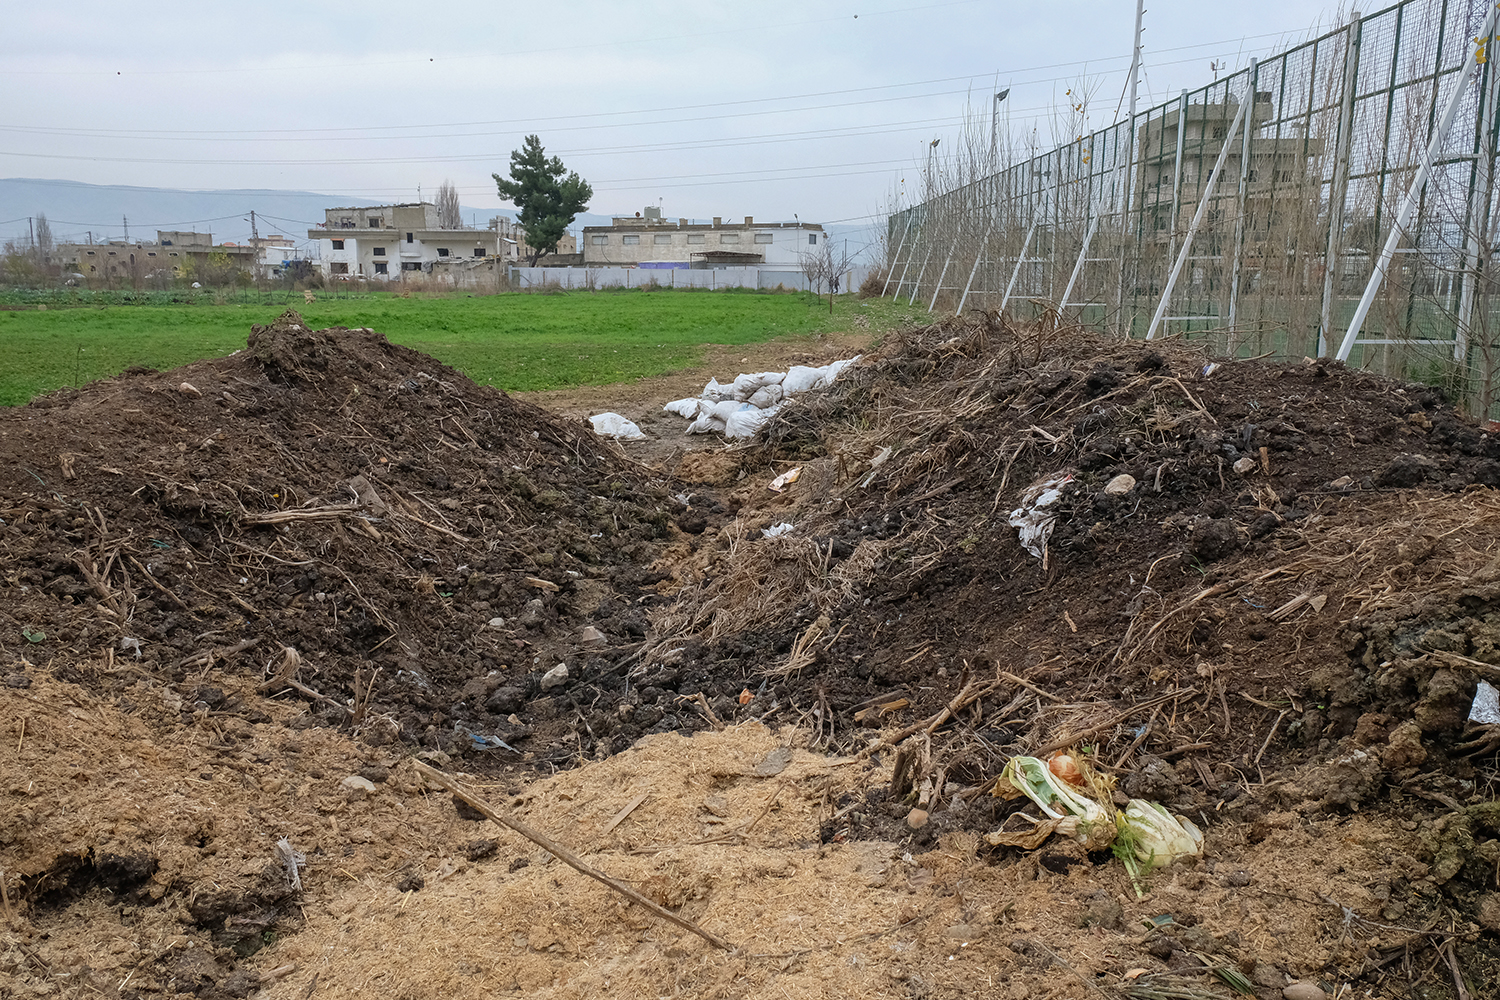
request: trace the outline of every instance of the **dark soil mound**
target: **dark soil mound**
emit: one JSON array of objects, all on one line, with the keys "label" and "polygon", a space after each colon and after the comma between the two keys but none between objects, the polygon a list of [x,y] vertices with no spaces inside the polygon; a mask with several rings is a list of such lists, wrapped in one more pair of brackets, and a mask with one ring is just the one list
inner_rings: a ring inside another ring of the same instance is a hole
[{"label": "dark soil mound", "polygon": [[[658,578],[643,569],[670,528],[669,498],[636,467],[613,457],[585,427],[569,426],[366,329],[312,331],[290,310],[271,326],[254,328],[245,351],[164,374],[142,369],[0,413],[0,541],[7,555],[1,648],[12,663],[114,656],[181,687],[185,707],[256,714],[254,706],[198,694],[194,680],[212,662],[229,660],[257,676],[278,672],[290,647],[302,660],[295,675],[316,719],[360,723],[370,739],[421,739],[443,747],[496,737],[515,745],[529,730],[507,720],[547,669],[569,662],[567,693],[615,646],[644,634],[645,618],[627,595]],[[592,624],[602,635],[587,644],[579,631]]]},{"label": "dark soil mound", "polygon": [[[893,724],[943,741],[893,799],[865,811],[865,828],[838,822],[827,835],[896,835],[924,777],[969,801],[1009,756],[1086,744],[1129,794],[1160,800],[1193,816],[1253,818],[1281,808],[1342,811],[1377,800],[1469,803],[1497,774],[1492,756],[1469,760],[1463,724],[1479,678],[1500,674],[1494,534],[1500,515],[1495,483],[1500,442],[1447,405],[1437,391],[1328,363],[1271,364],[1213,359],[1180,345],[1109,342],[1075,333],[1018,336],[992,318],[921,329],[853,368],[827,392],[786,407],[741,464],[750,483],[735,499],[765,508],[751,526],[792,521],[794,533],[767,540],[741,526],[703,544],[676,603],[655,615],[665,640],[636,667],[641,699],[703,689],[720,706],[748,687],[752,712],[801,721],[848,751]],[[1023,548],[1011,515],[1047,484],[1059,490],[1051,536],[1037,557]],[[1001,817],[989,808],[937,812],[919,842],[959,825],[992,831]],[[764,484],[795,460],[804,467],[795,496],[772,498]],[[1371,766],[1316,771],[1317,779],[1289,777],[1356,753]]]}]

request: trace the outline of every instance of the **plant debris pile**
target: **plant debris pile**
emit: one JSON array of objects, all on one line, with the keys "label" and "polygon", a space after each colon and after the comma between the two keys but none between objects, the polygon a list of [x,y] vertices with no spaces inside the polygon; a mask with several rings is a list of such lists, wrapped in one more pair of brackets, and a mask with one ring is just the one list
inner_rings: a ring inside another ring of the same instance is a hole
[{"label": "plant debris pile", "polygon": [[[826,393],[787,406],[740,462],[739,519],[677,566],[678,600],[653,614],[663,639],[636,667],[643,692],[689,676],[724,701],[743,688],[755,714],[797,718],[830,744],[853,748],[882,730],[928,742],[902,748],[893,784],[824,829],[824,839],[911,836],[907,820],[920,812],[916,841],[935,843],[947,830],[995,830],[1007,813],[987,795],[990,781],[1009,757],[1083,746],[1118,779],[1117,796],[1157,800],[1190,817],[1257,825],[1285,810],[1329,816],[1388,802],[1397,808],[1478,809],[1495,787],[1497,734],[1471,732],[1465,720],[1479,680],[1500,675],[1497,609],[1500,443],[1423,384],[1404,384],[1322,360],[1290,365],[1213,359],[1185,345],[1108,342],[1073,331],[1018,334],[991,317],[915,330],[851,370]],[[1439,859],[1431,882],[1410,889],[1429,914],[1450,905],[1471,918],[1500,858],[1500,831],[1488,814],[1450,821],[1458,835],[1431,834],[1423,857]],[[1057,494],[1043,509],[1050,532],[1033,555],[1016,529],[1045,488]],[[771,495],[765,484],[795,462],[803,471],[793,490]],[[794,532],[761,539],[761,528],[786,521]],[[1486,845],[1478,855],[1454,852],[1451,843]]]},{"label": "plant debris pile", "polygon": [[[265,714],[200,682],[209,667],[228,662],[272,692],[307,700],[307,724],[355,724],[371,741],[514,746],[533,730],[509,719],[539,689],[539,676],[565,662],[575,683],[604,648],[644,635],[645,617],[627,595],[655,579],[645,567],[671,526],[669,507],[681,508],[640,468],[614,458],[586,429],[569,426],[366,329],[311,330],[290,310],[270,326],[255,328],[244,351],[165,374],[141,369],[0,414],[0,537],[5,547],[4,653],[13,666],[106,656],[177,686],[185,718],[195,710]],[[120,678],[79,678],[108,687]]]}]

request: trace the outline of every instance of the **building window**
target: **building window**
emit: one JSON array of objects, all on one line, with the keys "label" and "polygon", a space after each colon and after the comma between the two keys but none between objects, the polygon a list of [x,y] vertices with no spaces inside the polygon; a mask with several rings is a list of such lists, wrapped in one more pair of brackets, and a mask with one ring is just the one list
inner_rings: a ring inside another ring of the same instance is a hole
[{"label": "building window", "polygon": [[602,235],[595,235],[590,237],[592,245],[608,245],[608,236]]},{"label": "building window", "polygon": [[95,272],[96,270],[96,266],[94,265],[90,265],[89,268],[90,272]]},{"label": "building window", "polygon": [[739,242],[740,238],[738,233],[722,233],[720,236],[720,244],[730,244]]},{"label": "building window", "polygon": [[670,234],[657,234],[653,236],[653,243],[656,245],[670,245],[672,242],[672,238]]},{"label": "building window", "polygon": [[345,241],[341,239],[332,240],[332,250],[341,251],[345,249]]},{"label": "building window", "polygon": [[478,247],[474,249],[473,256],[478,257],[482,257],[486,256],[486,249],[483,247]]},{"label": "building window", "polygon": [[367,222],[369,228],[380,228],[381,224],[381,219],[377,217],[368,217]]},{"label": "building window", "polygon": [[386,255],[386,247],[375,247],[372,251],[373,256],[382,257]]},{"label": "building window", "polygon": [[349,272],[349,266],[347,262],[332,262],[330,273],[338,275],[347,275]]},{"label": "building window", "polygon": [[773,242],[773,234],[768,232],[764,233],[758,233],[754,234],[754,243],[759,244],[769,244]]},{"label": "building window", "polygon": [[622,237],[622,243],[625,245],[638,245],[640,241],[640,237],[637,235],[626,235]]},{"label": "building window", "polygon": [[176,252],[170,252],[169,256],[173,257],[177,257],[180,255]]},{"label": "building window", "polygon": [[705,235],[701,234],[689,234],[686,241],[690,244],[705,244]]},{"label": "building window", "polygon": [[1223,126],[1215,126],[1212,133],[1214,139],[1224,139],[1227,134],[1227,127]]},{"label": "building window", "polygon": [[809,245],[816,245],[817,241],[817,237],[815,233],[810,233],[808,237],[808,241]]},{"label": "building window", "polygon": [[154,257],[157,255],[156,252],[149,252],[147,253],[148,257]]},{"label": "building window", "polygon": [[92,256],[96,255],[96,251],[86,251],[87,256]]},{"label": "building window", "polygon": [[374,269],[374,273],[379,274],[388,274],[388,262],[384,261],[379,261],[373,263]]},{"label": "building window", "polygon": [[449,256],[450,252],[449,248],[437,248],[437,255],[440,257],[445,257]]},{"label": "building window", "polygon": [[421,262],[402,262],[401,269],[404,271],[418,271],[422,270],[422,266]]},{"label": "building window", "polygon": [[413,233],[407,232],[405,238],[406,242],[409,244],[414,242]]}]

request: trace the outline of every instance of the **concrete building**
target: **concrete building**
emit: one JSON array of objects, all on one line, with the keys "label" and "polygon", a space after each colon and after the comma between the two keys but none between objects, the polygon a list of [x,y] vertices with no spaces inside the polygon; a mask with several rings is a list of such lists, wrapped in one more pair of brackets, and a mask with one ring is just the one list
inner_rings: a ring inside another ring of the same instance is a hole
[{"label": "concrete building", "polygon": [[[1210,104],[1191,104],[1185,109],[1180,177],[1177,169],[1179,113],[1177,109],[1143,123],[1138,130],[1138,164],[1135,203],[1141,210],[1146,240],[1166,242],[1172,238],[1174,199],[1178,234],[1185,230],[1196,210],[1198,194],[1212,170],[1240,107],[1234,101]],[[1265,239],[1280,217],[1297,216],[1299,202],[1317,203],[1317,184],[1308,167],[1321,150],[1321,142],[1302,136],[1265,138],[1256,133],[1273,115],[1270,92],[1259,92],[1253,107],[1247,110],[1251,132],[1251,148],[1246,190],[1246,239],[1250,244]],[[1233,139],[1205,221],[1211,227],[1235,216],[1243,147],[1241,132]]]},{"label": "concrete building", "polygon": [[308,231],[308,238],[319,242],[319,267],[327,276],[397,280],[405,273],[431,273],[439,263],[455,259],[480,260],[501,254],[500,233],[495,229],[446,229],[439,227],[436,205],[427,202],[377,206],[326,209],[324,225]]},{"label": "concrete building", "polygon": [[[534,250],[527,240],[525,229],[516,221],[504,216],[495,216],[490,221],[490,227],[499,233],[501,241],[501,254],[504,261],[510,263],[529,260]],[[581,260],[569,260],[577,255],[577,238],[570,234],[565,234],[560,239],[555,253],[549,254],[538,262],[541,267],[555,263],[581,263]]]},{"label": "concrete building", "polygon": [[659,208],[649,207],[635,217],[615,217],[610,226],[590,226],[583,229],[582,263],[586,266],[621,266],[647,268],[716,268],[749,266],[790,269],[799,267],[804,254],[818,249],[826,238],[822,225],[805,223],[755,223],[753,217],[745,217],[743,223],[726,223],[716,216],[710,224],[693,223],[686,219],[664,220]]},{"label": "concrete building", "polygon": [[157,241],[113,241],[96,244],[58,244],[55,257],[89,279],[114,279],[137,280],[153,278],[183,278],[207,265],[212,254],[222,253],[230,264],[243,270],[254,270],[256,249],[232,244],[215,245],[209,233],[157,231]]}]

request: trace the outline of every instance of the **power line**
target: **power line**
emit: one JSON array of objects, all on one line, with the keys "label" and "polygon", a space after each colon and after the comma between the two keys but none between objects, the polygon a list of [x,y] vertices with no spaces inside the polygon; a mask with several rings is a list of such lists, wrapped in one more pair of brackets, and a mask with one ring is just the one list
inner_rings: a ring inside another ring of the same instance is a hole
[{"label": "power line", "polygon": [[[494,59],[513,57],[641,45],[657,46],[665,42],[732,34],[739,35],[758,30],[774,30],[850,20],[846,16],[813,19],[799,22],[774,21],[767,23],[672,36],[655,36],[627,41],[616,40],[596,43],[571,43],[566,46],[506,52],[487,52],[476,55],[444,57],[444,62],[466,62],[480,60],[490,64]],[[264,73],[264,66],[242,67],[203,69],[153,70],[131,71],[131,76],[162,76],[203,74]],[[364,60],[342,63],[320,61],[318,66],[329,69],[347,69],[397,65],[424,65],[436,62],[436,55],[423,60],[419,57],[383,61]],[[853,17],[872,17],[972,4],[980,0],[949,0],[945,2],[861,12]],[[0,70],[0,74],[20,75],[119,76],[124,71],[68,71]]]},{"label": "power line", "polygon": [[[811,99],[974,80],[983,74],[970,74],[909,82],[788,95],[652,108],[543,117],[387,126],[329,127],[301,129],[181,130],[74,129],[45,126],[0,125],[0,131],[91,138],[120,138],[166,141],[232,141],[255,142],[372,141],[382,138],[426,139],[509,134],[509,130],[498,132],[432,133],[393,136],[373,134],[437,128],[469,128],[548,125],[551,132],[601,128],[632,127],[824,110],[947,96],[969,92],[963,89],[794,108],[784,108],[726,114],[721,111],[698,117],[571,126],[556,123],[598,118],[671,113],[681,111],[721,109],[725,107]],[[1121,55],[1046,64],[1011,70],[1008,79],[1020,74],[1119,61],[1129,57]],[[1161,53],[1184,51],[1265,38],[1285,36],[1282,31],[1160,49]],[[1016,85],[1061,82],[1066,76],[1020,81]],[[1155,63],[1159,66],[1178,65],[1193,59]],[[352,132],[372,133],[365,135],[341,135]]]}]

